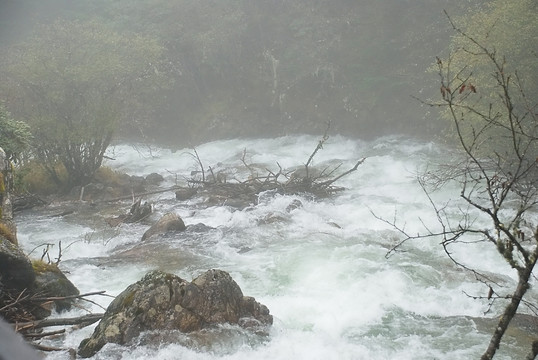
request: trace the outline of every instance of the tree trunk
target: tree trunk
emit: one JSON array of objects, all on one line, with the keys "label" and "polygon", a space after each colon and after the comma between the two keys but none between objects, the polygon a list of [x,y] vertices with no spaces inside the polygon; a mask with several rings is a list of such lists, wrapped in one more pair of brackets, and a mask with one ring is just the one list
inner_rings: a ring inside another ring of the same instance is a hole
[{"label": "tree trunk", "polygon": [[499,321],[493,334],[486,352],[482,355],[481,360],[492,360],[495,354],[500,345],[501,340],[512,319],[515,315],[522,299],[529,287],[529,281],[535,262],[528,264],[525,268],[518,271],[518,276],[519,280],[515,291],[512,296],[510,303],[506,307]]},{"label": "tree trunk", "polygon": [[532,348],[530,353],[527,355],[526,360],[534,360],[538,354],[538,341],[534,341],[532,344]]}]

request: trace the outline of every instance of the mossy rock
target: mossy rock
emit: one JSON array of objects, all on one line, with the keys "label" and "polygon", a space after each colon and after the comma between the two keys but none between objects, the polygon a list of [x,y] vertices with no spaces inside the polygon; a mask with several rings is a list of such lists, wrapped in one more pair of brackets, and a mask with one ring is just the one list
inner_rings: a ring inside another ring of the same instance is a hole
[{"label": "mossy rock", "polygon": [[33,260],[32,262],[32,266],[36,274],[41,274],[46,272],[50,272],[61,273],[61,271],[56,264],[50,264],[42,260]]},{"label": "mossy rock", "polygon": [[17,170],[17,183],[19,183],[20,191],[27,191],[34,194],[45,195],[55,194],[61,191],[63,186],[62,184],[67,184],[68,174],[63,165],[59,164],[54,169],[57,174],[61,184],[56,183],[52,176],[44,169],[42,165],[37,162],[29,162]]},{"label": "mossy rock", "polygon": [[0,195],[6,192],[6,188],[4,179],[4,175],[0,172]]},{"label": "mossy rock", "polygon": [[[79,295],[79,291],[55,264],[47,264],[46,262],[39,260],[34,260],[32,265],[36,275],[35,281],[33,287],[33,291],[47,297],[63,297]],[[57,311],[69,310],[73,303],[73,299],[67,299],[65,300],[55,300],[54,304]]]},{"label": "mossy rock", "polygon": [[107,343],[127,344],[145,331],[178,330],[187,334],[223,323],[235,324],[247,328],[254,326],[264,327],[272,324],[272,318],[267,308],[250,297],[244,297],[239,287],[227,272],[219,270],[210,270],[190,282],[186,281],[175,275],[158,271],[149,272],[138,282],[129,286],[112,301],[91,337],[82,341],[78,352],[81,357],[91,357]]},{"label": "mossy rock", "polygon": [[123,186],[128,184],[128,176],[126,182],[125,178],[125,174],[123,174],[114,170],[109,167],[101,166],[96,172],[94,177],[94,181],[100,183],[107,185],[118,186]]},{"label": "mossy rock", "polygon": [[[14,227],[5,223],[0,221],[0,236],[5,239],[9,241],[15,245],[18,245],[18,241],[16,235]],[[1,214],[1,206],[0,208],[0,216]]]}]

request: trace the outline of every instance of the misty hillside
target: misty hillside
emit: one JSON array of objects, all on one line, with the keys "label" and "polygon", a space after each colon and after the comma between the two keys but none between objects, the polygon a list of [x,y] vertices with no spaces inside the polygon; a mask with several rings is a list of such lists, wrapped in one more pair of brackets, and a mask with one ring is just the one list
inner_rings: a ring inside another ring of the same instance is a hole
[{"label": "misty hillside", "polygon": [[[77,2],[62,0],[39,1],[35,0],[3,1],[0,6],[0,43],[5,49],[26,40],[40,24],[51,24],[58,20],[95,21],[120,33],[134,33],[154,38],[164,47],[167,65],[164,69],[172,84],[154,94],[143,111],[134,111],[122,125],[125,135],[174,142],[178,140],[193,142],[224,137],[281,135],[291,133],[321,133],[330,120],[332,131],[360,137],[368,137],[397,132],[425,136],[436,135],[442,127],[414,97],[428,98],[437,80],[435,75],[425,72],[436,57],[448,47],[451,29],[443,8],[455,16],[464,12],[466,3],[443,0],[399,1],[328,0],[312,1],[200,1],[130,0],[109,1],[101,0]],[[13,113],[18,114],[18,104],[7,104]]]}]

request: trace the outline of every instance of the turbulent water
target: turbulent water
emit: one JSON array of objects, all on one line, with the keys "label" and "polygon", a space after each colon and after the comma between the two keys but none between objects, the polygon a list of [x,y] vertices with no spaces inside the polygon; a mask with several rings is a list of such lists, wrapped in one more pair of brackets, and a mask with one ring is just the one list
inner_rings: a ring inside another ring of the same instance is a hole
[{"label": "turbulent water", "polygon": [[[38,258],[48,243],[51,258],[56,258],[61,240],[61,267],[82,293],[104,290],[114,296],[152,269],[168,271],[190,280],[209,269],[216,268],[229,272],[245,294],[254,297],[269,308],[275,322],[268,336],[253,335],[226,325],[212,333],[213,343],[204,342],[204,333],[189,339],[178,333],[161,334],[158,343],[148,341],[149,334],[126,346],[107,344],[94,359],[467,359],[478,358],[488,344],[491,329],[480,319],[499,315],[502,303],[471,298],[487,295],[487,288],[476,281],[473,275],[458,268],[447,258],[437,239],[416,240],[405,244],[401,251],[387,258],[386,253],[402,238],[399,233],[373,215],[396,221],[411,233],[424,232],[424,225],[433,229],[438,226],[434,211],[416,180],[416,174],[448,158],[448,152],[436,144],[391,136],[367,142],[332,136],[314,158],[314,166],[321,169],[342,164],[335,175],[350,169],[361,157],[367,160],[354,172],[336,183],[347,189],[335,197],[321,201],[305,196],[260,195],[259,204],[240,210],[224,206],[201,208],[195,200],[183,203],[176,200],[173,191],[144,199],[153,202],[155,212],[145,224],[124,224],[117,228],[109,228],[104,218],[128,212],[130,201],[105,207],[82,206],[73,214],[61,217],[50,216],[62,210],[61,206],[18,214],[19,241],[27,252]],[[245,160],[264,175],[266,170],[290,169],[305,163],[319,140],[315,136],[292,136],[273,139],[239,139],[206,143],[196,150],[205,166],[228,170],[228,179],[246,179],[248,172],[240,160],[246,148]],[[166,186],[183,185],[197,167],[189,149],[174,151],[167,149],[119,145],[111,149],[107,165],[129,174],[145,176],[155,171],[166,178]],[[458,260],[490,273],[510,291],[516,276],[488,244],[459,245],[451,250]],[[213,229],[200,232],[193,231],[142,244],[139,239],[150,224],[169,211],[177,212],[188,225],[203,223]],[[522,359],[529,349],[520,337],[508,336],[499,353],[499,359]],[[93,327],[70,331],[64,338],[47,341],[48,346],[75,347],[93,332]],[[434,200],[447,205],[447,212],[458,213],[458,188],[453,184],[433,194]],[[112,299],[108,297],[92,297],[95,302],[105,308]],[[66,352],[47,354],[47,359],[69,359]],[[80,304],[93,312],[103,312],[97,305],[88,302]],[[286,208],[296,198],[304,205],[289,212]],[[79,316],[87,312],[78,309],[58,316]]]}]

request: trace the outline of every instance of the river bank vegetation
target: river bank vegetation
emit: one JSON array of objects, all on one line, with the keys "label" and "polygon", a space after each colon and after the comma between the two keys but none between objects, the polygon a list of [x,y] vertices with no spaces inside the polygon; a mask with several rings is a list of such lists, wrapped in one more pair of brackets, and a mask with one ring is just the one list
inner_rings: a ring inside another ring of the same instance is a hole
[{"label": "river bank vegetation", "polygon": [[[0,59],[0,98],[13,118],[29,125],[33,134],[32,157],[37,158],[56,182],[67,182],[67,186],[87,182],[101,164],[104,151],[111,142],[118,139],[152,141],[175,147],[194,146],[202,141],[247,136],[277,136],[293,133],[321,134],[327,121],[331,121],[333,132],[364,138],[394,133],[440,139],[448,137],[443,131],[451,126],[449,121],[440,121],[437,110],[412,99],[428,99],[439,93],[435,77],[429,70],[437,57],[465,46],[465,40],[455,34],[443,13],[443,8],[469,33],[483,39],[523,77],[529,99],[536,93],[536,62],[530,44],[535,41],[536,21],[533,16],[536,11],[533,1],[519,1],[503,4],[497,1],[485,1],[470,5],[465,2],[431,1],[398,2],[300,1],[270,3],[241,1],[224,1],[204,4],[187,0],[170,2],[157,0],[72,2],[55,0],[45,5],[33,0],[7,2],[0,23],[7,29],[0,37],[0,45],[4,50]],[[470,85],[480,87],[482,96],[495,98],[494,92],[489,92],[483,58],[459,50],[452,62],[476,66]],[[24,13],[31,22],[16,22],[8,14]],[[70,176],[61,180],[57,164]]]}]

